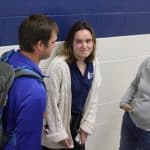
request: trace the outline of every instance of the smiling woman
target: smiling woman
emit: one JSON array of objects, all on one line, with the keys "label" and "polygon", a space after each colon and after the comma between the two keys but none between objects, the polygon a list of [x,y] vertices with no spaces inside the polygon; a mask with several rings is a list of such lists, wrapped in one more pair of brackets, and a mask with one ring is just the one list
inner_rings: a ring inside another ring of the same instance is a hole
[{"label": "smiling woman", "polygon": [[92,28],[89,24],[85,22],[79,21],[74,24],[69,32],[67,37],[63,45],[63,49],[60,51],[59,55],[54,58],[49,66],[48,70],[47,75],[52,77],[45,80],[48,92],[47,111],[47,115],[45,119],[45,124],[43,132],[43,142],[42,142],[44,150],[53,149],[62,149],[66,148],[68,149],[73,148],[73,150],[85,150],[85,143],[87,139],[88,135],[90,135],[94,127],[96,114],[98,91],[100,84],[100,75],[98,62],[95,56],[95,51],[96,41],[95,34]]}]

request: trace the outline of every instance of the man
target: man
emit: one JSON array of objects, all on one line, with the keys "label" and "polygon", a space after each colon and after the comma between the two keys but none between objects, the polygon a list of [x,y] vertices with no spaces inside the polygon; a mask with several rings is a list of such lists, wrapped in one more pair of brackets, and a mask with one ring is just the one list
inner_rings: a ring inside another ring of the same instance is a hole
[{"label": "man", "polygon": [[[10,90],[8,97],[8,101],[4,111],[4,132],[10,136],[8,143],[4,146],[3,150],[41,150],[41,135],[43,123],[43,116],[45,111],[46,99],[46,91],[44,86],[42,82],[36,78],[32,77],[23,76],[23,77],[16,78]],[[21,24],[19,28],[19,43],[20,49],[16,52],[10,57],[9,62],[14,68],[20,67],[24,67],[29,69],[37,73],[38,75],[43,76],[38,66],[40,60],[45,59],[49,57],[51,52],[55,45],[57,39],[58,27],[55,21],[43,15],[32,15],[26,18]]]}]

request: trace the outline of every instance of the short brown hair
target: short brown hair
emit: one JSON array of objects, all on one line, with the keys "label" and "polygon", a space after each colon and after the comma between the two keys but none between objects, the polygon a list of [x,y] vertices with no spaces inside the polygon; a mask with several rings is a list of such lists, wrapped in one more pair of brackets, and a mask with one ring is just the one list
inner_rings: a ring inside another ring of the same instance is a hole
[{"label": "short brown hair", "polygon": [[20,49],[25,51],[32,52],[34,51],[33,47],[37,42],[41,40],[45,45],[46,47],[48,44],[48,42],[51,37],[51,34],[54,32],[58,33],[58,26],[56,22],[51,18],[48,17],[44,15],[38,14],[34,14],[24,19],[22,23],[20,24],[19,31],[19,41]]}]

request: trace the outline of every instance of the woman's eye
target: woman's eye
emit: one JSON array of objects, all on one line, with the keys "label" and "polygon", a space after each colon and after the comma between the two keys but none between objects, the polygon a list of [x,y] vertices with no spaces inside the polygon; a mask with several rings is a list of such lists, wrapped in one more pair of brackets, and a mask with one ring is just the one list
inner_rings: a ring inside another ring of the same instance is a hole
[{"label": "woman's eye", "polygon": [[81,41],[79,40],[76,41],[77,44],[81,44]]},{"label": "woman's eye", "polygon": [[90,43],[92,42],[92,39],[89,39],[85,42]]}]

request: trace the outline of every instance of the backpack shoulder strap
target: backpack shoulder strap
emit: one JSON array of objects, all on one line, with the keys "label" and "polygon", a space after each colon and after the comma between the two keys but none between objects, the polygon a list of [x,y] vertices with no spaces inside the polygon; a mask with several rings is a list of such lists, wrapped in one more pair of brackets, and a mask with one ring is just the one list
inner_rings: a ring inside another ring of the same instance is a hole
[{"label": "backpack shoulder strap", "polygon": [[10,65],[8,63],[9,58],[16,52],[13,50],[9,50],[11,51],[8,51],[2,54],[2,56],[0,58],[0,106],[5,106],[5,105],[7,101],[7,95],[10,88],[13,82],[15,76],[15,72],[14,68]]},{"label": "backpack shoulder strap", "polygon": [[26,76],[36,78],[41,81],[44,85],[45,86],[43,79],[45,77],[40,75],[39,74],[32,70],[27,68],[21,67],[22,68],[17,68],[15,71],[15,78],[21,77],[22,76]]},{"label": "backpack shoulder strap", "polygon": [[8,62],[9,58],[15,53],[15,50],[13,49],[11,50],[10,50],[2,54],[2,57],[1,55],[0,60],[4,62]]},{"label": "backpack shoulder strap", "polygon": [[0,61],[0,106],[2,106],[6,104],[7,95],[10,88],[13,82],[15,75],[15,70],[8,64],[4,62]]}]

